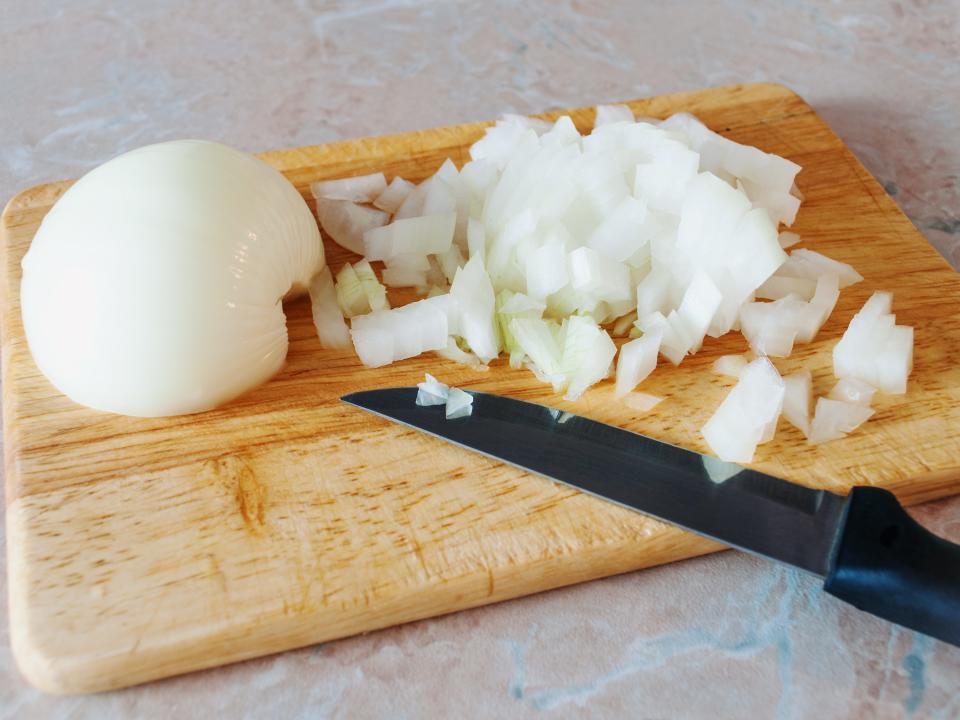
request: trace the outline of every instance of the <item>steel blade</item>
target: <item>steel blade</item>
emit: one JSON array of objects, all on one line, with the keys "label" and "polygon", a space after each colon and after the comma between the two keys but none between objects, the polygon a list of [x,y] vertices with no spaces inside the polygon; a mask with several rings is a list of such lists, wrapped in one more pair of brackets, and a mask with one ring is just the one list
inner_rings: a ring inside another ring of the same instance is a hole
[{"label": "steel blade", "polygon": [[473,411],[469,417],[446,421],[443,406],[416,406],[417,388],[397,388],[358,392],[341,399],[360,408],[510,464],[751,553],[783,562],[822,576],[827,573],[834,540],[842,515],[844,498],[827,491],[808,488],[560,410],[497,395],[473,393]]}]

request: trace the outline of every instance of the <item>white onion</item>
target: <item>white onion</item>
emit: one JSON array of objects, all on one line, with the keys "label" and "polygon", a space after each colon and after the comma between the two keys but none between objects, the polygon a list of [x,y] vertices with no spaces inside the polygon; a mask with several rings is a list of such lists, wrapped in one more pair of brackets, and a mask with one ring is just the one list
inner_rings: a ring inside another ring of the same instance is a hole
[{"label": "white onion", "polygon": [[801,240],[801,236],[795,232],[785,231],[778,234],[778,241],[782,249],[786,249],[798,244]]},{"label": "white onion", "polygon": [[372,202],[386,190],[387,184],[383,173],[378,172],[374,174],[314,182],[310,187],[313,196],[317,199],[332,199],[347,200],[357,202]]},{"label": "white onion", "polygon": [[808,439],[810,444],[816,444],[844,437],[869,419],[875,412],[872,408],[859,403],[836,400],[820,397],[817,402]]},{"label": "white onion", "polygon": [[634,116],[632,111],[627,105],[597,105],[595,113],[595,119],[593,127],[596,128],[610,123],[625,122],[634,123]]},{"label": "white onion", "polygon": [[869,406],[876,391],[871,385],[855,378],[843,378],[838,381],[826,396],[830,399],[839,400]]},{"label": "white onion", "polygon": [[389,218],[388,214],[379,210],[358,205],[349,200],[318,199],[316,203],[318,219],[323,229],[338,245],[358,254],[364,254],[363,236],[366,231],[385,225]]},{"label": "white onion", "polygon": [[400,255],[425,255],[435,253],[442,253],[449,249],[452,242],[456,223],[456,214],[452,212],[421,216],[398,220],[384,226],[371,229],[363,234],[364,253],[368,260],[387,260]]},{"label": "white onion", "polygon": [[913,352],[913,327],[895,325],[895,316],[891,314],[892,294],[884,292],[876,292],[855,316],[833,351],[834,374],[839,378],[858,379],[882,391],[895,394],[906,393],[907,379],[912,370]]},{"label": "white onion", "polygon": [[567,319],[565,332],[563,353],[561,359],[561,372],[568,380],[567,392],[564,397],[568,400],[576,400],[590,386],[609,375],[611,365],[617,349],[607,333],[589,318],[575,315]]},{"label": "white onion", "polygon": [[200,141],[176,141],[143,147],[118,157],[91,171],[66,191],[43,220],[24,259],[20,298],[25,334],[37,366],[58,389],[78,403],[102,410],[136,416],[163,416],[202,411],[228,401],[273,376],[284,363],[288,340],[281,301],[292,289],[303,291],[325,262],[316,222],[299,193],[278,171],[256,158],[219,144]]},{"label": "white onion", "polygon": [[848,264],[836,261],[819,253],[806,249],[796,249],[791,252],[789,256],[776,273],[780,276],[798,278],[805,278],[815,280],[825,275],[836,275],[839,279],[839,285],[841,289],[862,281],[863,277]]},{"label": "white onion", "polygon": [[747,365],[748,361],[744,355],[723,355],[715,360],[712,366],[713,371],[719,374],[734,378],[738,378],[743,370]]},{"label": "white onion", "polygon": [[640,392],[631,392],[621,398],[621,402],[629,408],[638,412],[648,412],[662,401],[662,397]]},{"label": "white onion", "polygon": [[484,362],[489,362],[499,354],[499,339],[494,318],[495,297],[493,288],[480,257],[473,257],[457,273],[452,284],[450,293],[457,302],[461,310],[460,321],[462,335],[474,353]]},{"label": "white onion", "polygon": [[445,405],[451,389],[446,385],[440,382],[430,374],[426,372],[424,382],[418,383],[418,391],[415,404],[421,406]]},{"label": "white onion", "polygon": [[445,416],[447,420],[465,417],[471,415],[472,411],[473,396],[458,388],[450,388],[445,404]]},{"label": "white onion", "polygon": [[394,177],[384,191],[373,200],[374,206],[384,211],[392,214],[397,212],[415,186],[408,181],[400,177]]},{"label": "white onion", "polygon": [[317,332],[321,347],[332,349],[342,349],[350,346],[350,338],[349,331],[338,303],[338,298],[329,268],[325,267],[322,271],[316,274],[309,284],[309,293],[311,300],[312,316],[315,328]]},{"label": "white onion", "polygon": [[662,332],[652,331],[639,338],[624,344],[620,349],[616,372],[616,395],[621,398],[626,395],[651,374],[656,366],[659,349],[662,338]]},{"label": "white onion", "polygon": [[349,318],[359,315],[381,310],[389,309],[385,288],[379,282],[369,263],[364,259],[353,265],[346,263],[336,277],[336,297],[343,315]]},{"label": "white onion", "polygon": [[816,291],[809,302],[805,302],[797,295],[788,295],[771,303],[749,303],[743,306],[740,315],[742,331],[755,353],[778,357],[786,357],[792,352],[794,341],[811,342],[834,308],[839,296],[839,278],[835,275],[822,275],[816,282]]},{"label": "white onion", "polygon": [[[624,398],[655,367],[657,351],[674,364],[700,349],[705,339],[741,329],[757,354],[788,356],[797,342],[811,342],[834,308],[841,288],[862,279],[852,267],[808,250],[783,251],[801,240],[796,233],[778,231],[778,224],[792,222],[799,205],[795,163],[721,137],[689,115],[635,122],[627,106],[599,107],[593,133],[582,138],[568,116],[551,122],[506,115],[469,149],[471,158],[460,170],[449,160],[417,187],[396,185],[406,197],[386,198],[385,207],[397,208],[393,223],[364,234],[367,258],[385,260],[384,283],[412,286],[432,297],[450,299],[442,355],[470,365],[488,362],[505,350],[512,367],[526,366],[571,400],[608,375],[617,349],[603,325],[611,322],[614,335],[644,336],[623,346],[617,369],[617,395]],[[713,439],[735,456],[752,456],[754,446],[773,437],[780,407],[744,421],[748,433],[740,445],[720,434]],[[732,356],[717,361],[715,368],[736,378],[749,367],[762,368],[734,397],[753,397],[751,388],[766,376],[774,397],[787,393],[771,365]],[[362,334],[365,356],[403,357],[420,346],[393,337],[390,352],[370,352],[385,343]],[[792,410],[790,415],[804,428],[809,425]],[[379,328],[360,322],[361,333]]]},{"label": "white onion", "polygon": [[768,359],[761,357],[748,364],[741,374],[737,383],[702,429],[703,436],[714,454],[722,460],[729,462],[751,463],[757,445],[771,438],[784,401],[785,385],[778,372]]},{"label": "white onion", "polygon": [[785,393],[782,412],[785,419],[803,433],[806,438],[810,433],[812,394],[812,375],[809,370],[805,370],[784,376]]}]

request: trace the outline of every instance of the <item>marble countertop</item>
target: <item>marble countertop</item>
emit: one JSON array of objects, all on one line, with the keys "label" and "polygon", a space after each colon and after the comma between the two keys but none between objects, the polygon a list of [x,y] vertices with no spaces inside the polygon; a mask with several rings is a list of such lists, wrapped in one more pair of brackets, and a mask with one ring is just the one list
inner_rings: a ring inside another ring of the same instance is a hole
[{"label": "marble countertop", "polygon": [[[186,137],[214,138],[251,151],[492,118],[505,111],[527,113],[745,81],[780,81],[803,95],[848,144],[940,252],[960,267],[960,3],[947,1],[749,2],[742,0],[652,4],[631,2],[378,0],[367,2],[141,2],[8,0],[0,5],[0,193],[4,201],[26,185],[79,175],[121,151],[159,140]],[[866,616],[825,595],[805,575],[736,553],[728,552],[113,693],[71,698],[46,697],[27,686],[14,668],[6,619],[0,617],[0,718],[229,717],[603,717],[954,718],[960,716],[960,650]],[[920,507],[915,513],[929,527],[960,542],[960,498]]]}]

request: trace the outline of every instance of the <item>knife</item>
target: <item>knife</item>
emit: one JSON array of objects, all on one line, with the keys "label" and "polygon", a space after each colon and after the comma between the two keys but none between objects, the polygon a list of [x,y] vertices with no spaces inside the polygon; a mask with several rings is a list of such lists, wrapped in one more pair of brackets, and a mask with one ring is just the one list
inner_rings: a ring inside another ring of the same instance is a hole
[{"label": "knife", "polygon": [[809,488],[557,409],[497,395],[474,392],[471,415],[447,421],[444,406],[417,406],[415,387],[363,391],[344,396],[342,400],[370,412],[496,459],[742,550],[799,568],[823,578],[826,592],[871,614],[960,646],[960,547],[933,534],[914,521],[889,491],[867,486],[855,486],[847,496]]}]

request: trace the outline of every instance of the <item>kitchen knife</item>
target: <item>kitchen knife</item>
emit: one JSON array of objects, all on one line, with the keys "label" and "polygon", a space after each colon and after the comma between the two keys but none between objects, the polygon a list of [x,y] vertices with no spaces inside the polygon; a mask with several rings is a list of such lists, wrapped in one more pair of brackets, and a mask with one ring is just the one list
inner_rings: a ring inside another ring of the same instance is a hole
[{"label": "kitchen knife", "polygon": [[905,512],[893,494],[880,488],[857,486],[846,497],[796,484],[563,411],[502,396],[474,392],[471,415],[447,421],[443,406],[416,406],[417,387],[362,391],[341,398],[347,403],[530,472],[535,473],[748,552],[782,562],[823,577],[825,591],[867,612],[960,646],[960,547],[927,531]]}]

